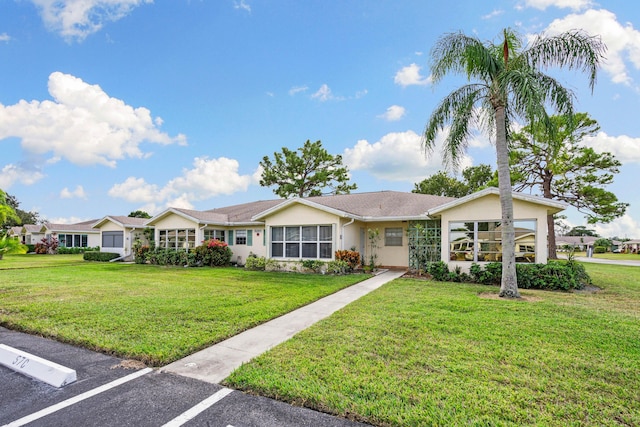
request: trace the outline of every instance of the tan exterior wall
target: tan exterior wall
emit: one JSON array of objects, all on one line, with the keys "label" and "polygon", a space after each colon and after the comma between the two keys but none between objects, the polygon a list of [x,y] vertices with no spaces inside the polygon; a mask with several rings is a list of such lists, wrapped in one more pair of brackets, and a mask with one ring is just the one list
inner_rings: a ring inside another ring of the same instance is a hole
[{"label": "tan exterior wall", "polygon": [[[232,262],[239,262],[242,264],[246,261],[247,257],[252,253],[258,256],[266,256],[266,246],[263,244],[264,228],[260,226],[251,225],[253,226],[225,228],[227,237],[230,230],[233,231],[233,242],[227,242],[233,253],[232,258]],[[239,245],[235,244],[235,241],[237,230],[252,230],[252,245]]]},{"label": "tan exterior wall", "polygon": [[[500,221],[502,216],[499,195],[489,195],[479,199],[475,200],[443,212],[441,217],[442,223],[442,260],[449,263],[450,268],[458,265],[465,270],[470,267],[471,262],[448,261],[450,248],[449,233],[449,223],[464,221]],[[546,263],[548,254],[547,241],[548,232],[546,219],[547,215],[547,207],[536,204],[516,199],[513,199],[514,221],[525,220],[536,220],[536,263]]]},{"label": "tan exterior wall", "polygon": [[[408,222],[393,221],[395,222],[374,222],[364,223],[365,254],[361,254],[363,264],[369,264],[372,251],[371,243],[369,239],[368,230],[378,230],[379,233],[376,264],[387,267],[408,267],[409,262],[408,241],[407,232]],[[385,228],[402,228],[402,246],[385,246]]]}]

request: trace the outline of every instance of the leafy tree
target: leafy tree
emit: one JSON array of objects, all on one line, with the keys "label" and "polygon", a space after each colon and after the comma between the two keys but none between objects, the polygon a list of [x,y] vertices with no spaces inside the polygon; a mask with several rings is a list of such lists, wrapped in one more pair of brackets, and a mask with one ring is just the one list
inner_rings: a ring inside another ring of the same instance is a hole
[{"label": "leafy tree", "polygon": [[266,187],[275,186],[274,193],[283,198],[288,198],[293,196],[304,197],[323,195],[323,190],[329,189],[329,194],[347,194],[356,189],[357,184],[349,184],[348,168],[342,165],[342,155],[330,155],[322,146],[321,141],[313,143],[307,140],[302,148],[293,151],[283,146],[281,153],[275,152],[273,161],[266,155],[260,163],[263,169],[260,185]]},{"label": "leafy tree", "polygon": [[449,73],[464,74],[470,82],[446,96],[431,114],[424,133],[424,147],[427,152],[433,151],[437,134],[450,122],[450,128],[443,147],[445,164],[457,168],[462,155],[466,151],[471,124],[478,124],[490,135],[495,137],[498,177],[502,214],[503,258],[500,297],[519,297],[515,263],[515,237],[512,192],[509,168],[509,124],[518,117],[529,123],[540,122],[542,126],[551,127],[547,107],[567,116],[572,116],[574,94],[544,72],[547,67],[556,66],[579,70],[587,73],[592,91],[596,80],[597,70],[602,60],[606,48],[599,38],[591,37],[580,31],[572,31],[549,37],[538,36],[531,45],[524,47],[522,42],[513,30],[504,28],[500,44],[484,43],[477,38],[460,33],[450,33],[441,37],[430,52],[433,84],[440,82]]},{"label": "leafy tree", "polygon": [[15,238],[9,236],[5,234],[0,239],[0,260],[2,260],[5,254],[18,253],[26,253],[27,249],[26,245],[21,244],[19,240]]},{"label": "leafy tree", "polygon": [[[8,204],[7,196],[5,192],[0,189],[0,231],[12,226],[20,224],[20,219],[12,206]],[[12,223],[16,222],[16,224]]]},{"label": "leafy tree", "polygon": [[595,230],[585,228],[587,227],[585,226],[575,226],[565,235],[570,236],[582,236],[599,237]]},{"label": "leafy tree", "polygon": [[6,221],[5,227],[11,227],[16,226],[24,224],[37,224],[41,222],[41,220],[38,212],[32,211],[27,212],[19,208],[20,204],[16,197],[10,194],[6,193],[6,204],[13,208],[16,214],[17,218],[10,219]]},{"label": "leafy tree", "polygon": [[412,192],[414,193],[429,194],[450,197],[460,198],[473,193],[485,187],[492,177],[493,173],[490,165],[480,165],[466,168],[462,171],[463,181],[451,176],[446,171],[441,171],[431,176],[416,184]]},{"label": "leafy tree", "polygon": [[[580,141],[586,136],[595,135],[600,128],[597,122],[584,113],[577,113],[570,119],[564,116],[550,116],[551,127],[547,128],[536,123],[527,126],[512,136],[511,169],[515,189],[519,191],[530,189],[538,190],[544,198],[564,201],[586,214],[588,223],[607,223],[624,214],[628,204],[620,202],[614,194],[604,188],[612,182],[614,174],[618,174],[621,163],[609,152],[598,154],[593,149],[580,145]],[[557,258],[555,241],[555,224],[553,215],[549,215],[547,220],[549,232],[549,258],[553,259]]]},{"label": "leafy tree", "polygon": [[151,218],[151,215],[144,211],[140,210],[135,210],[137,211],[132,211],[128,216],[128,217],[137,218],[143,218],[147,219]]},{"label": "leafy tree", "polygon": [[610,240],[606,238],[598,238],[594,243],[594,247],[602,247],[607,248],[608,251],[610,249],[612,244],[611,240]]}]

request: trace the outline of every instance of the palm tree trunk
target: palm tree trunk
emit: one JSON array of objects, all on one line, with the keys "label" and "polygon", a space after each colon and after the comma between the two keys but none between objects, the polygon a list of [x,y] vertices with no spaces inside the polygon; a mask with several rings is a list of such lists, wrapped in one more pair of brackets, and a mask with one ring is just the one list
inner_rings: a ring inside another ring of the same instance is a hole
[{"label": "palm tree trunk", "polygon": [[499,296],[510,298],[520,298],[517,282],[515,255],[515,236],[512,191],[509,166],[509,152],[506,134],[506,119],[504,106],[499,105],[495,107],[496,129],[496,149],[500,199],[502,214],[502,275],[501,286]]},{"label": "palm tree trunk", "polygon": [[[548,251],[548,259],[557,259],[556,243],[555,232],[555,225],[554,216],[551,214],[547,215]],[[543,181],[543,197],[548,199],[552,199],[551,186],[551,182],[553,178],[551,171],[547,169],[544,174]]]}]

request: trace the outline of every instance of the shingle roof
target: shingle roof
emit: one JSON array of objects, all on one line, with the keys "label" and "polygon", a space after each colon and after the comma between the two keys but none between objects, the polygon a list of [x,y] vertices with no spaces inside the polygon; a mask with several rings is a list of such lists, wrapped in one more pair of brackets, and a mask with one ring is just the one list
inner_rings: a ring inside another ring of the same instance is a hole
[{"label": "shingle roof", "polygon": [[304,199],[312,202],[358,216],[375,218],[384,217],[415,217],[423,215],[430,209],[455,200],[455,198],[423,194],[391,191],[376,192],[349,194],[332,196],[312,197]]},{"label": "shingle roof", "polygon": [[94,222],[91,226],[95,228],[97,225],[101,225],[108,220],[114,221],[120,224],[125,227],[143,227],[148,220],[148,218],[142,218],[123,216],[109,215],[99,220]]},{"label": "shingle roof", "polygon": [[225,207],[217,208],[206,211],[204,212],[225,216],[227,222],[236,222],[240,223],[245,222],[251,222],[252,217],[281,203],[285,201],[285,199],[274,199],[272,200],[266,200],[247,203]]},{"label": "shingle roof", "polygon": [[71,232],[78,231],[94,233],[98,232],[96,229],[92,228],[92,224],[96,223],[99,220],[96,219],[88,221],[72,224],[62,224],[46,223],[45,225],[48,230],[52,232],[62,232],[67,231]]},{"label": "shingle roof", "polygon": [[226,215],[209,211],[201,211],[179,208],[171,208],[175,211],[181,212],[186,215],[191,217],[199,221],[209,223],[218,223],[223,224],[227,222],[227,217]]},{"label": "shingle roof", "polygon": [[28,233],[40,233],[42,229],[43,226],[41,225],[30,224],[26,224],[22,226]]}]

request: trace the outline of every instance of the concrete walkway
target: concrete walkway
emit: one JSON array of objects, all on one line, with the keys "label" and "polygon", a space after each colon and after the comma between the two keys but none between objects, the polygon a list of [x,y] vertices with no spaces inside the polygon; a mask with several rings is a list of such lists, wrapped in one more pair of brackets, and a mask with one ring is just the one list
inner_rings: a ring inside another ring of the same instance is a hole
[{"label": "concrete walkway", "polygon": [[[632,266],[636,266],[640,267],[640,259],[636,260],[613,260],[600,258],[586,257],[575,257],[574,260],[581,262],[601,264],[618,265]],[[560,255],[559,253],[558,258],[561,259],[567,259],[566,255]]]},{"label": "concrete walkway", "polygon": [[351,286],[296,310],[232,337],[226,340],[170,364],[160,369],[161,372],[168,372],[205,381],[211,383],[219,383],[238,367],[275,346],[293,337],[296,333],[329,316],[336,311],[392,280],[402,276],[405,271],[387,271]]}]

